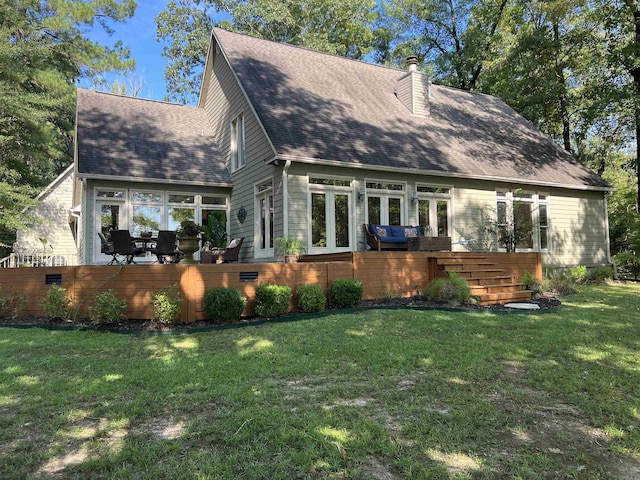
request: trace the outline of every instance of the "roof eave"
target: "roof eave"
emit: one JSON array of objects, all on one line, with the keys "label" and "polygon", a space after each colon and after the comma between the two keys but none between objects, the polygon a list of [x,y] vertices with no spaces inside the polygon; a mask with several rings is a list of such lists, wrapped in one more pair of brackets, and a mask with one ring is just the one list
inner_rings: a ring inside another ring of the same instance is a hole
[{"label": "roof eave", "polygon": [[346,163],[341,161],[312,158],[293,155],[279,154],[272,161],[279,160],[297,162],[301,163],[348,168],[354,168],[358,169],[421,175],[488,181],[521,184],[525,183],[529,185],[546,187],[561,188],[584,191],[593,191],[612,192],[616,189],[611,187],[588,185],[566,184],[519,178],[502,177],[487,175],[477,175],[453,172],[445,172],[433,170],[417,169],[388,166],[379,166],[353,162]]},{"label": "roof eave", "polygon": [[77,179],[98,180],[117,181],[139,183],[156,183],[161,184],[165,183],[173,185],[182,185],[203,186],[229,188],[233,187],[233,182],[218,182],[196,181],[191,181],[145,177],[119,176],[115,175],[93,174],[78,172],[77,175]]}]

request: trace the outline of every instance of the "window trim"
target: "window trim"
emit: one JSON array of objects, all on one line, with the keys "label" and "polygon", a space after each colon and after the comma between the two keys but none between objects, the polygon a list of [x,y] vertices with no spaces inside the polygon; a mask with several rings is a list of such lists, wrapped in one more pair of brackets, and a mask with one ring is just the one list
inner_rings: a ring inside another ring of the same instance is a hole
[{"label": "window trim", "polygon": [[[267,258],[275,256],[275,251],[274,247],[268,247],[275,240],[275,196],[274,179],[271,177],[266,177],[254,184],[254,247],[254,258]],[[271,203],[270,208],[274,210],[274,224],[269,237],[265,239],[265,248],[260,248],[262,237],[260,221],[262,213],[260,203],[261,199],[268,199],[271,198]]]},{"label": "window trim", "polygon": [[[514,224],[514,201],[529,204],[531,210],[532,232],[533,248],[520,248],[516,247],[516,252],[535,252],[546,253],[551,251],[551,234],[550,195],[546,192],[542,192],[527,190],[523,190],[518,192],[531,197],[530,198],[518,196],[517,191],[502,189],[497,189],[495,203],[497,213],[498,203],[502,201],[506,203],[507,227]],[[546,233],[547,244],[546,248],[541,248],[540,205],[545,205],[547,218]],[[506,251],[497,238],[496,239],[498,250],[502,252]],[[541,200],[539,196],[544,196],[545,198]]]},{"label": "window trim", "polygon": [[246,166],[245,135],[244,112],[240,112],[231,122],[230,127],[230,147],[231,173],[235,172]]}]

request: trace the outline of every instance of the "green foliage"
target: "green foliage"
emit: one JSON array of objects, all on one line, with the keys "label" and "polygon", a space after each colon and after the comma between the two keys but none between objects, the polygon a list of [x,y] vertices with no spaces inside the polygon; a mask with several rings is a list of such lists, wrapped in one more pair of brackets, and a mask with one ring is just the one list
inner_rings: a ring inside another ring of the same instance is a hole
[{"label": "green foliage", "polygon": [[154,320],[166,325],[178,323],[180,320],[182,299],[178,285],[175,284],[152,295],[152,304],[154,311]]},{"label": "green foliage", "polygon": [[239,321],[248,300],[236,288],[214,288],[206,291],[204,297],[203,302],[204,312],[206,317],[221,323],[233,323]]},{"label": "green foliage", "polygon": [[157,28],[157,39],[167,43],[163,53],[167,60],[165,76],[169,98],[184,103],[195,103],[200,87],[201,75],[204,64],[214,16],[221,12],[228,14],[231,18],[217,24],[223,28],[275,41],[285,42],[329,53],[361,59],[372,50],[375,41],[374,30],[376,1],[372,0],[311,0],[305,3],[297,2],[283,2],[279,0],[254,0],[250,2],[243,0],[212,0],[204,2],[197,0],[172,0],[156,18]]},{"label": "green foliage", "polygon": [[28,221],[20,213],[31,196],[27,187],[40,189],[54,179],[73,159],[72,143],[75,115],[75,82],[82,78],[97,84],[104,82],[104,74],[109,71],[125,70],[133,67],[133,61],[128,60],[129,51],[118,43],[111,47],[103,46],[88,38],[93,25],[99,25],[109,33],[112,22],[121,22],[133,16],[136,4],[134,0],[69,0],[62,2],[47,0],[39,2],[24,0],[13,0],[0,3],[0,180],[0,225],[11,229],[22,226],[21,221]]},{"label": "green foliage", "polygon": [[336,308],[350,308],[356,306],[362,298],[363,294],[363,283],[354,279],[338,279],[331,282],[328,288],[328,296],[330,306]]},{"label": "green foliage", "polygon": [[283,314],[288,310],[292,296],[292,289],[287,286],[282,286],[270,284],[261,284],[256,287],[254,310],[257,315],[261,317],[266,317],[270,318],[279,316]]},{"label": "green foliage", "polygon": [[195,237],[199,236],[202,231],[202,228],[192,220],[188,219],[184,219],[180,224],[180,226],[176,232],[178,237]]},{"label": "green foliage", "polygon": [[280,255],[293,256],[297,257],[305,251],[305,242],[294,237],[277,237],[274,241],[275,251],[276,255]]},{"label": "green foliage", "polygon": [[523,289],[530,290],[534,293],[538,294],[542,292],[543,290],[542,280],[535,277],[529,272],[525,272],[523,276],[522,283]]},{"label": "green foliage", "polygon": [[545,283],[546,287],[545,290],[560,295],[566,295],[575,294],[577,291],[577,285],[571,274],[561,269],[548,271]]},{"label": "green foliage", "polygon": [[635,281],[637,281],[640,274],[640,256],[632,252],[625,252],[617,254],[613,257],[615,263],[620,271],[633,275]]},{"label": "green foliage", "polygon": [[109,291],[96,295],[93,306],[89,306],[89,315],[93,324],[96,325],[102,325],[114,323],[118,321],[126,319],[126,299],[118,299],[113,291],[109,289]]},{"label": "green foliage", "polygon": [[301,311],[310,313],[323,311],[325,309],[327,300],[326,296],[323,290],[319,285],[313,284],[301,284],[298,288],[298,306]]},{"label": "green foliage", "polygon": [[615,273],[612,267],[608,266],[599,266],[591,273],[591,280],[596,283],[602,283],[608,280],[613,279]]},{"label": "green foliage", "polygon": [[52,285],[41,303],[41,306],[45,314],[50,320],[59,321],[70,321],[75,317],[74,299],[68,297],[66,289],[56,285]]},{"label": "green foliage", "polygon": [[202,230],[205,238],[209,243],[211,247],[218,248],[223,248],[226,246],[229,236],[226,231],[226,221],[223,220],[225,216],[224,212],[220,212],[220,217],[214,213],[210,213],[207,220],[207,224],[202,226]]},{"label": "green foliage", "polygon": [[450,301],[467,302],[470,298],[470,288],[466,280],[450,271],[448,277],[436,278],[429,283],[425,292],[425,295],[430,299],[441,301]]},{"label": "green foliage", "polygon": [[571,267],[567,269],[565,274],[568,279],[576,284],[585,284],[589,279],[589,272],[586,266],[579,265],[581,266],[577,266]]}]

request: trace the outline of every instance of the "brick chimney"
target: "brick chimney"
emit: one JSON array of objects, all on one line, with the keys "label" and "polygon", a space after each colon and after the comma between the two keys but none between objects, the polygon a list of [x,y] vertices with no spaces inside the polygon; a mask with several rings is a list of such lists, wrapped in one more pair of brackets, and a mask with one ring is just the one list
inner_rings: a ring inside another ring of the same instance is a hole
[{"label": "brick chimney", "polygon": [[395,94],[400,101],[409,111],[411,115],[422,117],[427,117],[429,114],[429,99],[430,87],[427,75],[418,71],[418,58],[415,56],[411,56],[406,59],[408,71],[399,78],[396,85]]}]

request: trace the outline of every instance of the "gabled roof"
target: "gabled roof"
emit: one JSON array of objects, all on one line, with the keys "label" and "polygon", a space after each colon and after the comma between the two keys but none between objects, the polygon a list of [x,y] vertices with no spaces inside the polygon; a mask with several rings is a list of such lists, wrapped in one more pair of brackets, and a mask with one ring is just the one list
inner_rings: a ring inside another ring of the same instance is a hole
[{"label": "gabled roof", "polygon": [[78,89],[77,94],[77,172],[80,177],[126,179],[180,183],[186,184],[231,185],[231,179],[224,162],[215,143],[205,111],[199,108]]},{"label": "gabled roof", "polygon": [[608,184],[569,154],[498,98],[435,85],[431,87],[430,114],[425,118],[412,115],[394,94],[398,78],[407,72],[247,36],[214,28],[213,34],[257,114],[280,158],[311,162],[381,169],[390,168],[430,174],[581,188],[607,189]]}]

